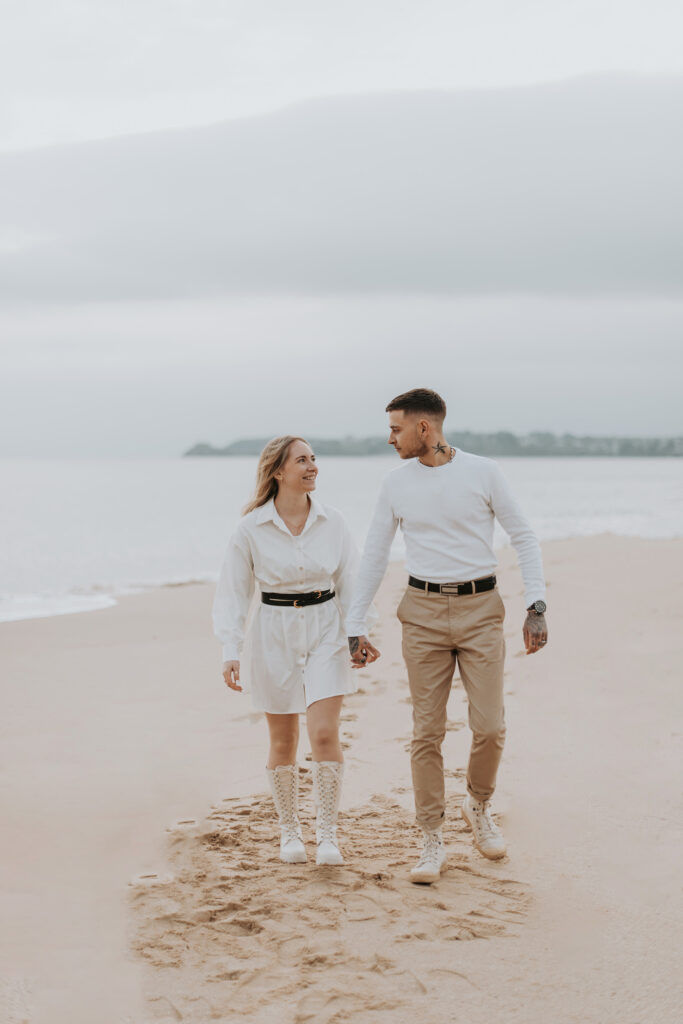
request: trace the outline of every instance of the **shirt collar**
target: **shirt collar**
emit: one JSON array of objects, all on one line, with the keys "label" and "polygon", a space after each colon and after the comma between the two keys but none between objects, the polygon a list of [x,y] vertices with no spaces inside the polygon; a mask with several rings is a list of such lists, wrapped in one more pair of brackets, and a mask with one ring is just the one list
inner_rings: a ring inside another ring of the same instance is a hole
[{"label": "shirt collar", "polygon": [[[258,525],[268,522],[272,522],[280,529],[289,534],[289,531],[276,509],[274,499],[271,499],[257,509],[256,520]],[[318,518],[327,518],[327,514],[322,504],[313,494],[309,494],[310,506],[309,514],[303,531],[300,536],[307,532],[313,523]]]}]

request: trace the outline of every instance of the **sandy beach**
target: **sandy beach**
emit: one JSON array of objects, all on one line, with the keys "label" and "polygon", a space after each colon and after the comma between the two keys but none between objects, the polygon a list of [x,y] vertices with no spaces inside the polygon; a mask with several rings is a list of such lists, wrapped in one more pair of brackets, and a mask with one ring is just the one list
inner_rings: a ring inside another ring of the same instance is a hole
[{"label": "sandy beach", "polygon": [[542,654],[526,658],[522,647],[523,595],[513,551],[502,551],[499,580],[506,606],[508,739],[493,807],[509,841],[509,855],[499,863],[480,858],[459,815],[469,740],[463,691],[456,677],[444,750],[447,768],[449,869],[432,888],[411,886],[407,873],[417,853],[408,752],[412,713],[394,610],[404,587],[405,570],[392,564],[378,597],[382,623],[375,636],[383,658],[359,675],[360,689],[344,706],[346,782],[339,828],[344,868],[315,867],[307,740],[300,749],[304,828],[310,863],[290,866],[278,862],[274,811],[264,789],[265,725],[244,696],[228,693],[220,677],[219,648],[210,631],[211,585],[189,584],[129,596],[107,610],[0,625],[2,732],[2,856],[0,864],[0,1021],[7,1024],[66,1024],[237,1021],[247,1024],[450,1023],[655,1024],[680,1020],[683,1003],[678,971],[681,942],[680,848],[683,817],[680,795],[683,541],[636,540],[606,536],[544,543],[551,643]]}]

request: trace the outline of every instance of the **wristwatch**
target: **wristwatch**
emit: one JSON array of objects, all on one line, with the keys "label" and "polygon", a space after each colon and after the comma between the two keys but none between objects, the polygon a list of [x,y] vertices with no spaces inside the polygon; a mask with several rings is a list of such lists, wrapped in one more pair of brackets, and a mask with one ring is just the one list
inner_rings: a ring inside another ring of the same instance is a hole
[{"label": "wristwatch", "polygon": [[547,608],[546,602],[542,600],[537,600],[527,609],[529,612],[533,612],[538,615],[542,615],[546,612]]}]

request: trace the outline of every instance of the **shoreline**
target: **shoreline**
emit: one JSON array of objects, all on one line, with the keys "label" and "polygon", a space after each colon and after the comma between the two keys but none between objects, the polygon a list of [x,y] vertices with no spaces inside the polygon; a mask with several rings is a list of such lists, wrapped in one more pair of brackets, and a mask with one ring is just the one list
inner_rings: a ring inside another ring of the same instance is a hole
[{"label": "shoreline", "polygon": [[[49,603],[62,602],[73,606],[46,612],[37,612],[5,618],[0,610],[0,631],[5,624],[87,614],[112,608],[132,597],[168,589],[198,586],[215,586],[218,577],[217,573],[183,579],[144,583],[132,583],[110,588],[97,584],[92,585],[91,592],[76,590],[57,595],[8,595],[20,601],[38,599]],[[652,537],[603,531],[598,533],[579,534],[570,536],[546,538],[541,544],[564,543],[594,539],[610,539],[661,544],[683,542],[683,534],[663,537]],[[504,558],[512,550],[511,543],[493,549],[499,560]],[[402,559],[392,558],[390,565],[403,568]],[[76,606],[78,601],[84,601],[83,607]]]},{"label": "shoreline", "polygon": [[[207,999],[222,1019],[267,1024],[276,1003],[282,1023],[356,1013],[376,1024],[446,1020],[454,999],[470,1024],[499,1019],[560,1024],[591,1019],[633,1024],[671,1014],[679,1004],[674,958],[682,936],[674,899],[681,810],[670,782],[680,744],[672,723],[680,709],[681,601],[676,583],[683,565],[683,542],[603,536],[544,542],[551,643],[542,654],[526,658],[521,650],[522,586],[513,549],[502,549],[498,579],[506,603],[508,739],[494,804],[510,843],[510,855],[497,866],[477,856],[457,816],[469,740],[462,690],[454,686],[445,745],[452,867],[430,891],[410,886],[405,877],[417,850],[409,767],[410,707],[394,610],[406,579],[402,566],[393,562],[378,596],[382,620],[375,637],[383,657],[361,675],[360,690],[345,703],[343,731],[347,764],[340,839],[348,861],[337,888],[311,864],[293,889],[281,873],[264,793],[265,727],[246,697],[228,694],[220,678],[220,651],[209,626],[213,584],[180,584],[128,596],[105,610],[3,624],[2,671],[6,858],[0,870],[1,957],[0,1007],[33,1024],[90,1024],[101,1017],[104,992],[109,1017],[132,1024],[181,1019],[205,1023]],[[249,867],[239,868],[228,844],[248,820]],[[312,960],[315,935],[323,942],[324,970]],[[288,969],[274,969],[276,949]],[[239,960],[220,971],[217,958]],[[283,886],[272,892],[274,872]]]}]

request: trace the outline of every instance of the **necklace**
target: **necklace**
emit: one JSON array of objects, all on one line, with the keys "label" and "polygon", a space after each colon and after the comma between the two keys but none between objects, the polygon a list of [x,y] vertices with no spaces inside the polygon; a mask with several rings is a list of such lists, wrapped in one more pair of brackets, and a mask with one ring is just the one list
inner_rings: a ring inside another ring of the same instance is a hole
[{"label": "necklace", "polygon": [[304,517],[300,519],[295,519],[286,515],[281,511],[276,509],[282,520],[285,524],[290,533],[294,536],[298,536],[302,533],[308,519],[310,508],[310,500],[307,504],[306,513]]},{"label": "necklace", "polygon": [[281,515],[281,517],[292,535],[297,536],[301,534],[306,523],[308,516],[300,522],[294,523],[294,521],[288,519]]}]

